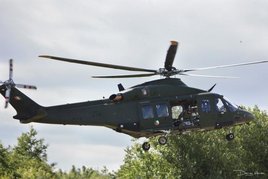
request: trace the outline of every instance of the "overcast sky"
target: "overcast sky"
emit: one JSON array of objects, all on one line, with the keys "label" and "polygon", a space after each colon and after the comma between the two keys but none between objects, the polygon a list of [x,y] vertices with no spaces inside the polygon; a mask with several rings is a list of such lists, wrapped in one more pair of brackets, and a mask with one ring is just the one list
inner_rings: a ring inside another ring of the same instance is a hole
[{"label": "overcast sky", "polygon": [[[56,0],[0,0],[0,77],[2,81],[8,79],[8,62],[9,58],[14,58],[14,82],[38,85],[38,91],[22,90],[29,96],[38,103],[45,106],[98,99],[117,92],[117,84],[122,83],[126,88],[150,80],[159,79],[159,77],[132,79],[91,79],[92,75],[103,75],[126,74],[126,71],[104,69],[37,58],[40,54],[54,55],[100,62],[156,69],[163,67],[166,54],[170,40],[175,40],[180,42],[174,65],[177,69],[202,67],[246,62],[260,60],[268,60],[268,1],[264,0],[255,1],[251,0],[190,0],[186,1],[178,0],[135,0],[118,0],[110,1],[106,0],[76,1],[68,0],[64,1]],[[39,124],[22,124],[12,118],[16,113],[12,106],[5,110],[3,97],[0,101],[4,107],[0,107],[0,140],[5,146],[14,145],[18,136],[23,132],[28,131],[31,125],[38,131],[39,137],[44,138],[49,145],[48,152],[49,161],[58,163],[57,167],[69,170],[72,164],[79,166],[85,165],[99,169],[106,165],[110,170],[118,169],[123,160],[125,147],[132,145],[131,138],[127,136],[102,127],[49,125]],[[233,103],[249,106],[259,105],[264,110],[268,110],[267,91],[268,64],[261,64],[252,66],[215,70],[204,71],[199,74],[236,76],[240,79],[219,79],[188,77],[181,77],[186,84],[203,89],[208,89],[217,82],[214,92],[226,95]]]}]

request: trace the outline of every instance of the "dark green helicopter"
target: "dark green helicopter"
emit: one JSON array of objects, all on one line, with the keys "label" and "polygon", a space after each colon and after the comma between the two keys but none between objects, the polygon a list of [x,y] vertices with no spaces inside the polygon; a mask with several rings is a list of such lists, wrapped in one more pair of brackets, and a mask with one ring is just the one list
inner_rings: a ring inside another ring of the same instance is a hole
[{"label": "dark green helicopter", "polygon": [[[265,63],[268,61],[260,61],[203,68],[190,69],[180,70],[173,67],[174,60],[178,45],[177,41],[172,41],[167,53],[164,67],[157,70],[124,66],[94,62],[43,55],[39,57],[87,65],[117,69],[130,71],[147,72],[142,74],[107,76],[92,76],[95,78],[115,78],[146,77],[156,75],[164,76],[166,78],[147,82],[125,89],[122,84],[118,85],[119,93],[113,94],[107,99],[46,107],[39,105],[17,89],[17,87],[35,89],[35,86],[29,85],[15,84],[12,79],[13,73],[13,63],[10,59],[10,73],[9,78],[6,82],[1,82],[0,91],[6,100],[5,107],[10,103],[15,109],[17,113],[13,118],[18,120],[22,123],[31,123],[29,122],[56,124],[71,125],[83,125],[104,126],[112,129],[118,132],[127,134],[135,138],[156,136],[159,135],[159,144],[163,145],[167,143],[167,134],[172,133],[176,133],[180,134],[192,130],[211,130],[234,125],[242,124],[253,120],[254,116],[250,113],[234,105],[223,97],[223,95],[217,94],[211,92],[215,85],[208,90],[203,90],[195,88],[189,87],[178,78],[170,78],[174,75],[199,76],[205,75],[188,74],[188,72],[218,68],[223,68]],[[149,142],[144,142],[142,146],[143,150],[149,150],[150,146]],[[231,132],[225,136],[227,140],[232,140],[235,135]],[[222,76],[212,76],[216,78]]]}]

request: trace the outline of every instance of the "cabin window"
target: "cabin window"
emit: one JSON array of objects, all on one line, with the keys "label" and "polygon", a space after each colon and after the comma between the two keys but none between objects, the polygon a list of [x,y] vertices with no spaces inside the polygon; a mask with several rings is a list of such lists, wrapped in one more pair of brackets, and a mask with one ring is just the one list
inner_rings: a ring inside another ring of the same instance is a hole
[{"label": "cabin window", "polygon": [[201,102],[201,106],[202,112],[203,112],[207,113],[211,111],[210,101],[207,99],[203,99]]},{"label": "cabin window", "polygon": [[156,108],[157,117],[165,117],[169,116],[169,113],[167,104],[158,104],[157,103]]},{"label": "cabin window", "polygon": [[143,106],[142,107],[142,114],[144,119],[146,119],[153,118],[154,117],[153,108],[151,105],[145,105]]},{"label": "cabin window", "polygon": [[172,106],[171,110],[172,114],[172,119],[178,119],[180,115],[183,111],[183,107],[180,105],[178,106]]}]

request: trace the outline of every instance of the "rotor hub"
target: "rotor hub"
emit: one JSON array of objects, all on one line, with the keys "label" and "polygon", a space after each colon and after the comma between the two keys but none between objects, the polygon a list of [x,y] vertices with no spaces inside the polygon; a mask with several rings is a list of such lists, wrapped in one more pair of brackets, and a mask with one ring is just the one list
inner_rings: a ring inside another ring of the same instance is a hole
[{"label": "rotor hub", "polygon": [[166,68],[161,68],[158,70],[158,74],[167,78],[169,78],[174,75],[178,74],[178,70],[174,67],[172,67],[171,70],[167,70]]},{"label": "rotor hub", "polygon": [[15,86],[15,84],[13,80],[11,79],[7,80],[3,83],[3,84],[7,86]]}]

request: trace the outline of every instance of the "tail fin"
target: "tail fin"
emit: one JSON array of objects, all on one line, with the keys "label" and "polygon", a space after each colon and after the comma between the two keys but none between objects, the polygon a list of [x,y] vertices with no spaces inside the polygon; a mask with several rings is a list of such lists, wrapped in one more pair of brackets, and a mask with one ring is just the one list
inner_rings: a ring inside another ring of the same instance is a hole
[{"label": "tail fin", "polygon": [[[37,120],[46,116],[46,113],[43,107],[38,104],[32,100],[31,99],[16,88],[14,87],[11,88],[10,99],[9,103],[13,106],[17,113],[18,114],[12,117],[15,119],[19,119],[21,123],[27,123],[37,121]],[[5,93],[7,89],[6,89],[5,85],[1,85],[3,86],[0,86],[0,92],[5,98]]]}]

